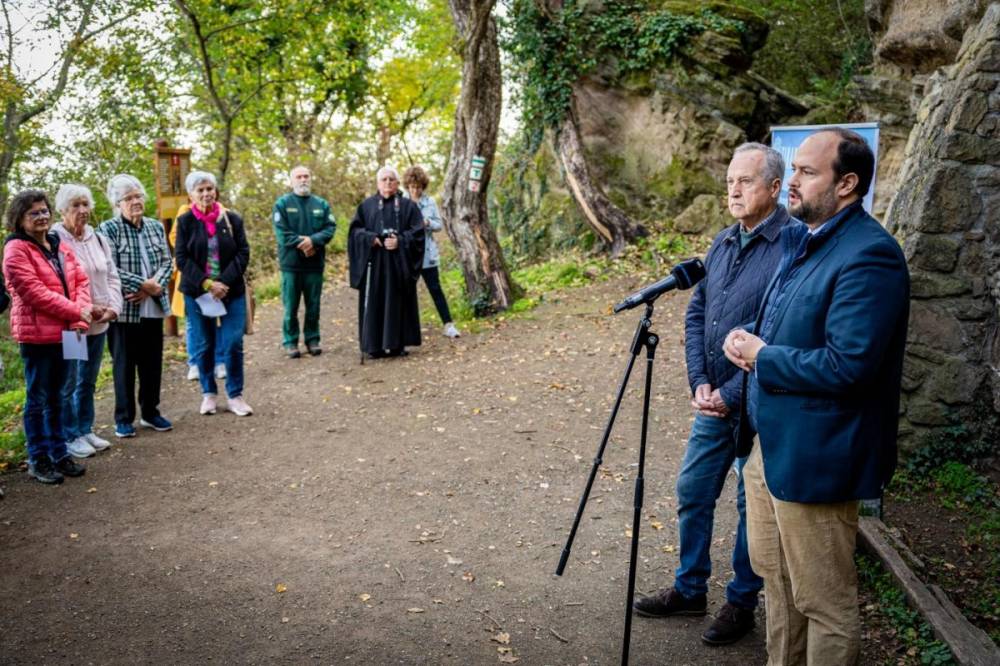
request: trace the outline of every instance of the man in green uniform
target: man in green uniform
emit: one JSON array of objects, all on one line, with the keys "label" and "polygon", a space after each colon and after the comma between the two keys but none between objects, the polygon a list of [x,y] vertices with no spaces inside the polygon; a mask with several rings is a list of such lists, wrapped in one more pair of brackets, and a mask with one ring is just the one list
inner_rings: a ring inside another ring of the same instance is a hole
[{"label": "man in green uniform", "polygon": [[319,322],[326,245],[333,237],[336,226],[329,204],[323,199],[311,194],[312,173],[306,166],[296,166],[289,172],[289,185],[293,191],[279,198],[274,205],[273,218],[278,246],[278,256],[281,273],[281,292],[284,309],[283,330],[283,344],[289,358],[299,358],[301,354],[298,347],[300,331],[298,317],[300,297],[305,303],[303,336],[308,354],[315,356],[321,354]]}]

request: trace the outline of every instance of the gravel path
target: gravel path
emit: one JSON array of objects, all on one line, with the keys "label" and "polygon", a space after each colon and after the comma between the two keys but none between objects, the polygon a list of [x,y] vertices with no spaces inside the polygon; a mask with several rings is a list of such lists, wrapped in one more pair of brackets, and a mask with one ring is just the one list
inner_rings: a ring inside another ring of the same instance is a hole
[{"label": "gravel path", "polygon": [[[638,364],[564,577],[553,575],[623,367],[638,311],[612,317],[607,306],[635,285],[618,280],[552,297],[528,316],[449,342],[435,325],[425,327],[425,344],[407,358],[357,364],[355,292],[340,283],[328,288],[323,313],[324,355],[291,362],[279,350],[280,307],[261,308],[257,334],[247,339],[247,399],[257,410],[252,418],[198,415],[199,394],[179,360],[168,361],[163,412],[176,426],[170,434],[145,431],[87,462],[87,475],[51,489],[29,481],[23,473],[5,476],[7,496],[0,506],[0,663],[165,663],[596,664],[619,663],[643,368]],[[671,293],[660,300],[654,328],[662,337],[657,357],[637,590],[649,592],[671,580],[678,547],[673,485],[691,419],[683,364],[682,323],[687,294]],[[733,648],[710,649],[698,640],[709,618],[634,619],[632,664],[753,664],[765,661],[761,628]],[[710,585],[710,611],[721,606],[736,516],[731,479],[719,504],[713,555],[719,574]],[[105,390],[98,405],[99,422],[110,423],[112,392]]]}]

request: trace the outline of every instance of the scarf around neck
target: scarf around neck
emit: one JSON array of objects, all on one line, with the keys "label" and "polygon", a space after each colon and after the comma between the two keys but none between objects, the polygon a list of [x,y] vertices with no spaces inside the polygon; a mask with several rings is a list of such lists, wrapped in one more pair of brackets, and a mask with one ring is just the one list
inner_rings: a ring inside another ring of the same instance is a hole
[{"label": "scarf around neck", "polygon": [[192,205],[191,211],[196,218],[204,224],[207,233],[210,238],[216,234],[216,222],[220,216],[221,210],[220,204],[216,201],[208,212],[202,212],[197,205]]}]

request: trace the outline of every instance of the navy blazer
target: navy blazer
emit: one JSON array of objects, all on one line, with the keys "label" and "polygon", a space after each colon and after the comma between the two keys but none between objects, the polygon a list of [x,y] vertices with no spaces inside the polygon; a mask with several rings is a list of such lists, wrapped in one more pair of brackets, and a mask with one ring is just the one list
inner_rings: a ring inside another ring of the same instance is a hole
[{"label": "navy blazer", "polygon": [[[791,274],[768,337],[756,360],[757,400],[755,413],[768,490],[776,499],[805,503],[827,503],[880,497],[895,469],[900,388],[909,309],[909,272],[899,243],[858,204],[840,220],[827,238],[806,257],[797,271]],[[744,406],[741,413],[737,456],[751,451],[753,434]],[[770,284],[754,326],[759,331],[775,281]]]}]

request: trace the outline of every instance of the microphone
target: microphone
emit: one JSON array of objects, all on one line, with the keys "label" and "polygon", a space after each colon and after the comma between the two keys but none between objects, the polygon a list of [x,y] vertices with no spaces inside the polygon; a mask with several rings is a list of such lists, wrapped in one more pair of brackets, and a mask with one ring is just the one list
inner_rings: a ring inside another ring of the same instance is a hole
[{"label": "microphone", "polygon": [[670,275],[657,282],[642,289],[627,297],[613,308],[613,312],[617,313],[623,310],[630,309],[642,304],[653,301],[663,293],[675,289],[687,290],[704,278],[706,274],[705,266],[700,259],[690,259],[679,264],[672,269]]}]

